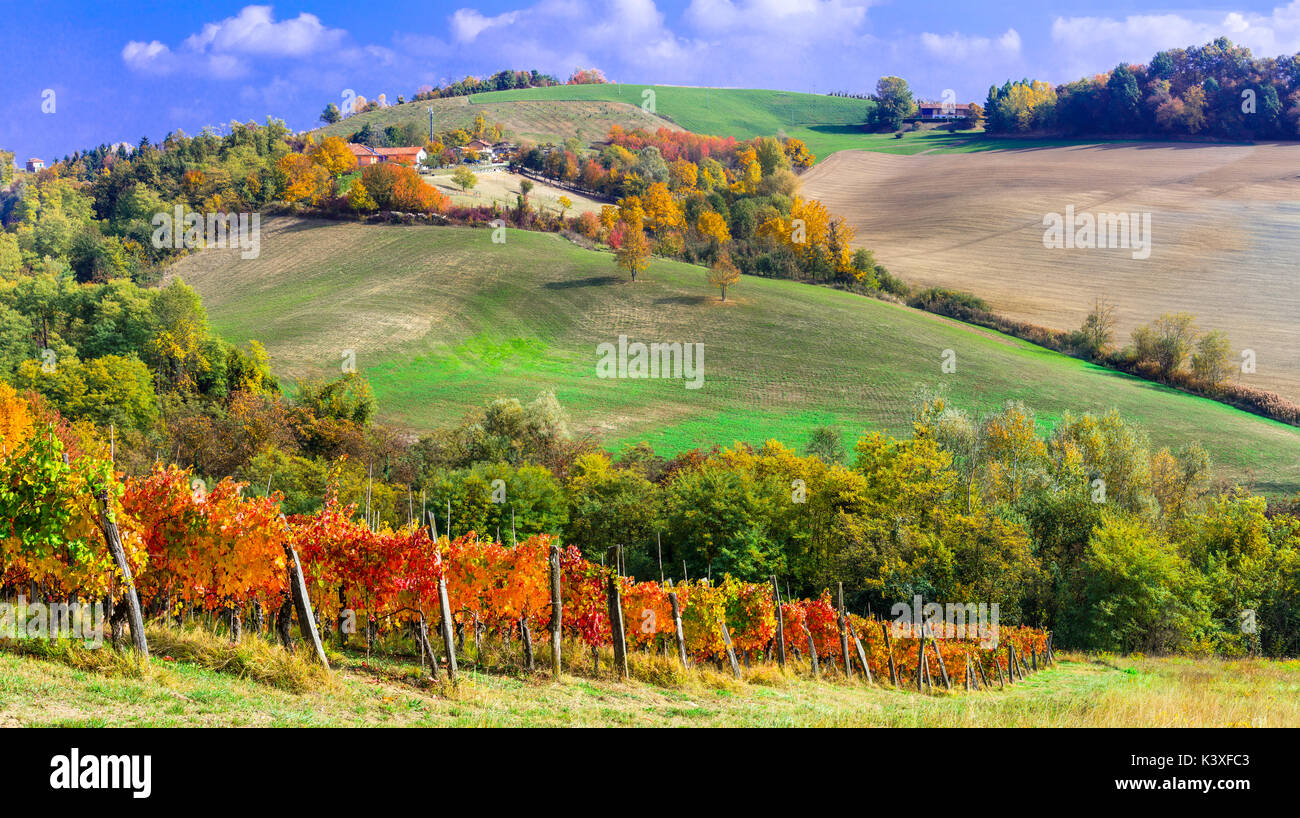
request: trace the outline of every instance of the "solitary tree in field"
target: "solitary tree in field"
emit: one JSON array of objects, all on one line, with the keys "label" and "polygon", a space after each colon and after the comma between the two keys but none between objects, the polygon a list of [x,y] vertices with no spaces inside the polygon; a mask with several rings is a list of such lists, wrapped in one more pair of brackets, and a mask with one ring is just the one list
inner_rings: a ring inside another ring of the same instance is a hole
[{"label": "solitary tree in field", "polygon": [[560,218],[563,219],[568,209],[572,208],[573,204],[572,200],[566,196],[560,196],[557,201],[560,208]]},{"label": "solitary tree in field", "polygon": [[707,275],[709,284],[719,289],[721,294],[721,300],[725,301],[727,287],[738,282],[741,274],[727,254],[720,254],[709,270]]},{"label": "solitary tree in field", "polygon": [[1115,323],[1115,306],[1098,297],[1093,308],[1086,317],[1079,332],[1083,348],[1090,358],[1098,358],[1112,343]]},{"label": "solitary tree in field", "polygon": [[461,165],[456,168],[452,175],[453,182],[465,191],[473,188],[477,185],[478,178],[467,166]]},{"label": "solitary tree in field", "polygon": [[630,274],[632,282],[636,281],[637,274],[648,266],[650,254],[650,245],[641,224],[638,222],[627,225],[624,231],[622,242],[616,251],[616,262],[619,268],[626,271]]},{"label": "solitary tree in field", "polygon": [[871,99],[877,104],[871,115],[871,123],[878,128],[888,130],[899,130],[903,121],[915,111],[915,105],[911,91],[906,81],[896,76],[884,76],[877,81],[876,93]]}]

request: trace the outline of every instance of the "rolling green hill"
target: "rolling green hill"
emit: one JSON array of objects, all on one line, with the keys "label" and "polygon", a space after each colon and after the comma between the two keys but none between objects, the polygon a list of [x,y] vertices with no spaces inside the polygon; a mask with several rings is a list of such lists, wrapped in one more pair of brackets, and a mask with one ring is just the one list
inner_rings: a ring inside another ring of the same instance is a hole
[{"label": "rolling green hill", "polygon": [[[1023,400],[1048,427],[1067,410],[1101,412],[1115,408],[1148,430],[1157,446],[1202,441],[1225,476],[1254,477],[1258,490],[1290,493],[1300,489],[1300,430],[1093,366],[1008,337],[870,298],[794,282],[745,277],[723,304],[706,286],[702,267],[657,259],[635,285],[618,275],[609,253],[584,250],[555,235],[510,230],[506,244],[492,244],[490,231],[456,227],[385,226],[275,219],[264,225],[261,258],[246,261],[229,251],[206,251],[182,260],[171,269],[200,292],[216,329],[231,341],[262,340],[280,374],[333,376],[348,349],[372,383],[384,418],[421,430],[458,420],[469,409],[501,395],[526,399],[551,388],[572,415],[578,431],[594,433],[610,448],[646,439],[665,455],[696,446],[777,438],[801,447],[817,424],[836,423],[855,436],[865,430],[908,431],[910,402],[918,386],[943,387],[959,406],[991,411],[1011,399]],[[704,343],[704,386],[692,391],[680,380],[625,380],[596,378],[597,345],[616,342],[621,333],[632,341]],[[941,358],[949,348],[957,354],[956,374],[941,374]]]},{"label": "rolling green hill", "polygon": [[[589,142],[602,140],[613,123],[628,128],[680,127],[695,133],[746,138],[784,134],[803,139],[819,160],[834,151],[851,148],[911,153],[938,148],[960,141],[950,134],[923,130],[897,141],[891,134],[866,134],[860,129],[873,105],[870,101],[812,94],[766,90],[606,84],[602,85],[570,85],[485,93],[471,96],[396,105],[352,117],[318,130],[325,135],[347,136],[369,123],[379,128],[408,121],[428,122],[428,107],[433,106],[436,129],[468,126],[480,110],[489,121],[501,121],[511,137],[554,142],[577,135]],[[654,90],[653,107],[649,107],[645,90]]]},{"label": "rolling green hill", "polygon": [[645,128],[653,130],[663,127],[677,128],[672,122],[645,112],[639,106],[616,100],[525,100],[513,101],[491,100],[477,101],[468,96],[396,105],[356,115],[314,131],[317,135],[347,137],[368,124],[378,128],[414,122],[427,129],[430,108],[434,109],[434,129],[440,131],[471,127],[480,111],[489,123],[502,123],[507,138],[514,140],[525,139],[541,143],[560,143],[573,136],[590,143],[603,140],[612,125],[619,125],[626,129]]},{"label": "rolling green hill", "polygon": [[[626,128],[679,127],[696,133],[748,139],[758,136],[786,135],[803,140],[819,162],[839,150],[864,150],[888,154],[946,153],[1088,145],[1117,140],[1032,139],[984,136],[982,132],[952,132],[934,129],[904,132],[900,139],[892,133],[866,133],[862,126],[874,104],[867,100],[771,90],[612,84],[597,85],[569,85],[484,93],[471,96],[396,105],[359,115],[320,129],[316,133],[346,137],[368,123],[380,128],[409,121],[428,123],[428,106],[434,108],[436,130],[469,126],[480,110],[489,121],[504,123],[509,137],[557,143],[575,135],[590,143],[601,141],[614,123]],[[654,90],[654,116],[642,109],[646,90]]]}]

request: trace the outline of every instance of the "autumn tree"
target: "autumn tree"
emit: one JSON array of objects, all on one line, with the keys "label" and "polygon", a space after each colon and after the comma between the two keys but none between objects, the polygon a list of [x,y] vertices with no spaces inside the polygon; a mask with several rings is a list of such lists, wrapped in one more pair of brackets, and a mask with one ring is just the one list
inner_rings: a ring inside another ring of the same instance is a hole
[{"label": "autumn tree", "polygon": [[657,182],[648,186],[641,200],[645,215],[646,226],[657,233],[664,230],[684,226],[684,218],[681,208],[671,194],[667,185],[661,182]]},{"label": "autumn tree", "polygon": [[312,161],[326,170],[330,176],[336,178],[355,169],[357,165],[356,159],[348,148],[346,142],[340,138],[331,136],[324,139],[320,142],[312,145],[307,152]]},{"label": "autumn tree", "polygon": [[722,302],[726,300],[727,287],[736,283],[740,280],[740,272],[727,254],[720,254],[708,271],[707,278],[710,286],[719,288]]},{"label": "autumn tree", "polygon": [[1188,313],[1166,313],[1151,324],[1134,330],[1132,336],[1138,360],[1153,365],[1167,378],[1181,369],[1191,351],[1197,335],[1194,316]]},{"label": "autumn tree", "polygon": [[625,222],[622,242],[616,251],[616,262],[618,267],[630,274],[632,282],[636,281],[637,274],[648,266],[650,254],[650,245],[643,228],[639,222],[629,224]]},{"label": "autumn tree", "polygon": [[276,164],[276,169],[281,181],[281,197],[290,204],[302,202],[312,205],[318,204],[329,192],[330,176],[327,170],[304,154],[290,153],[282,157]]},{"label": "autumn tree", "polygon": [[716,242],[720,245],[726,244],[732,238],[725,219],[714,211],[710,210],[702,212],[697,220],[696,227],[699,233],[706,238]]}]

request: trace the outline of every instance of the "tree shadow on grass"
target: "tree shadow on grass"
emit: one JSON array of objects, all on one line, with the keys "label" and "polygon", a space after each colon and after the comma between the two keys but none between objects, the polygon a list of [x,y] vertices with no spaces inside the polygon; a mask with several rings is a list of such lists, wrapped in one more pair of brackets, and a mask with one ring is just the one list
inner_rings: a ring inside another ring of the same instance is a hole
[{"label": "tree shadow on grass", "polygon": [[554,290],[563,290],[584,287],[604,286],[622,282],[622,278],[614,276],[593,276],[588,278],[549,282],[543,285],[544,288]]},{"label": "tree shadow on grass", "polygon": [[693,305],[697,305],[710,300],[710,296],[696,295],[688,296],[675,296],[656,299],[653,303],[657,305],[664,304]]}]

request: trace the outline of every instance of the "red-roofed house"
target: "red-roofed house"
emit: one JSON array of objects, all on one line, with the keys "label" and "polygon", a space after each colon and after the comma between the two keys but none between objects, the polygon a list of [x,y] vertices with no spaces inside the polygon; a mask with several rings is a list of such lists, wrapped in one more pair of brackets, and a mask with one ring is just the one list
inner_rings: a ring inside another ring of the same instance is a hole
[{"label": "red-roofed house", "polygon": [[377,148],[373,150],[382,157],[382,161],[414,166],[420,164],[428,155],[422,147],[398,147],[396,148]]},{"label": "red-roofed house", "polygon": [[358,168],[363,168],[384,161],[383,157],[374,150],[363,144],[348,142],[347,146],[349,150],[353,155],[356,161]]},{"label": "red-roofed house", "polygon": [[45,168],[45,164],[44,161],[38,158],[29,158],[26,163],[26,170],[30,173],[35,173]]}]

